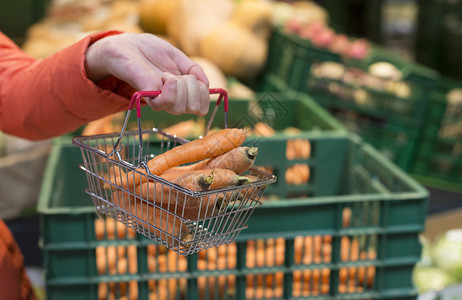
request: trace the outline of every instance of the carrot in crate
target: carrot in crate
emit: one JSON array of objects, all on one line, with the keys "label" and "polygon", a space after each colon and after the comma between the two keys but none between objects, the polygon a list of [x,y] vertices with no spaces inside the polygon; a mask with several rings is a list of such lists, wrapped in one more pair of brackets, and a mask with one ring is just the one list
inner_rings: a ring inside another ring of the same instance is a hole
[{"label": "carrot in crate", "polygon": [[323,261],[324,263],[328,263],[331,262],[332,258],[332,237],[331,235],[327,235],[323,237],[323,242],[322,251]]},{"label": "carrot in crate", "polygon": [[284,264],[285,258],[285,239],[283,238],[277,238],[276,241],[276,255],[275,253],[276,261],[276,265],[279,266]]},{"label": "carrot in crate", "polygon": [[349,240],[348,236],[343,236],[341,237],[340,246],[340,260],[344,262],[349,260],[350,255],[350,238]]},{"label": "carrot in crate", "polygon": [[343,267],[339,269],[339,293],[345,293],[346,291],[346,287],[348,276],[348,269],[345,267]]},{"label": "carrot in crate", "polygon": [[105,222],[103,218],[96,218],[94,222],[95,232],[95,236],[97,240],[100,240],[104,239],[105,231]]},{"label": "carrot in crate", "polygon": [[106,248],[103,246],[99,246],[95,248],[96,262],[96,266],[98,274],[105,274],[107,271],[107,263]]},{"label": "carrot in crate", "polygon": [[137,272],[137,249],[136,245],[128,245],[127,248],[128,265],[128,269],[130,274],[136,274]]},{"label": "carrot in crate", "polygon": [[275,262],[275,240],[272,238],[270,238],[266,240],[266,255],[265,253],[266,261],[266,266],[270,267],[274,266]]},{"label": "carrot in crate", "polygon": [[265,240],[261,239],[260,239],[256,241],[256,263],[258,267],[263,267],[266,265],[265,246]]},{"label": "carrot in crate", "polygon": [[206,291],[207,287],[207,278],[203,276],[199,276],[197,279],[198,292],[199,296],[198,298],[201,300],[204,300],[205,298]]},{"label": "carrot in crate", "polygon": [[194,136],[198,134],[198,132],[203,132],[203,128],[196,128],[201,126],[198,121],[197,123],[196,121],[191,119],[192,120],[188,120],[181,122],[175,124],[170,126],[163,129],[164,132],[183,138],[188,138]]},{"label": "carrot in crate", "polygon": [[254,135],[258,136],[267,137],[273,136],[275,134],[275,130],[266,123],[262,122],[259,122],[254,125],[254,132],[253,130]]},{"label": "carrot in crate", "polygon": [[102,283],[98,283],[98,299],[100,300],[107,299],[108,293],[108,284],[104,282],[100,282]]},{"label": "carrot in crate", "polygon": [[136,281],[130,281],[129,284],[129,299],[132,300],[137,300],[138,298],[138,282]]},{"label": "carrot in crate", "polygon": [[115,232],[116,222],[114,218],[109,217],[107,218],[106,219],[106,235],[107,239],[111,240],[115,239]]},{"label": "carrot in crate", "polygon": [[302,295],[302,282],[300,281],[296,281],[294,280],[292,287],[292,296],[296,298],[301,297]]},{"label": "carrot in crate", "polygon": [[[243,129],[227,128],[206,136],[178,146],[156,156],[147,162],[148,168],[152,174],[159,175],[171,168],[184,164],[191,163],[210,158],[216,157],[242,145],[246,139],[246,134]],[[145,182],[147,178],[138,174],[137,172],[130,172],[129,176],[123,176],[120,183],[125,189],[136,184]],[[147,174],[145,168],[138,168],[137,171],[143,174]]]},{"label": "carrot in crate", "polygon": [[320,291],[321,270],[319,269],[314,269],[312,273],[313,283],[313,287],[312,292],[313,296],[315,296],[319,295]]},{"label": "carrot in crate", "polygon": [[318,264],[322,262],[322,237],[319,235],[317,235],[313,237],[314,253],[314,263]]},{"label": "carrot in crate", "polygon": [[117,259],[116,248],[115,246],[108,246],[106,250],[107,257],[107,261],[109,274],[113,275],[117,273],[117,268],[116,263]]},{"label": "carrot in crate", "polygon": [[359,244],[359,238],[354,238],[351,240],[350,249],[350,260],[353,261],[357,261],[359,258],[360,253]]},{"label": "carrot in crate", "polygon": [[343,210],[342,214],[342,218],[343,226],[344,228],[348,228],[350,226],[351,222],[352,211],[351,208],[347,207],[346,206]]},{"label": "carrot in crate", "polygon": [[303,247],[303,238],[302,236],[298,236],[294,238],[294,263],[296,264],[300,264],[302,263],[302,259],[303,251],[302,253]]},{"label": "carrot in crate", "polygon": [[117,270],[118,274],[126,274],[127,272],[128,267],[128,263],[126,258],[122,257],[123,258],[118,258],[117,263]]},{"label": "carrot in crate", "polygon": [[302,293],[304,297],[306,297],[310,295],[311,291],[311,275],[312,271],[309,269],[305,269],[307,270],[303,270],[303,291]]}]

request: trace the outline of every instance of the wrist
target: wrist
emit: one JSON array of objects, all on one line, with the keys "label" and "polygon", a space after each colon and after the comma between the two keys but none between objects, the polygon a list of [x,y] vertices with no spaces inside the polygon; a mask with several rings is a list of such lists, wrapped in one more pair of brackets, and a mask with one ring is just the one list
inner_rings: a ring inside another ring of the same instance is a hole
[{"label": "wrist", "polygon": [[108,31],[91,35],[89,44],[84,54],[84,67],[87,78],[91,80],[95,83],[108,77],[111,75],[106,67],[104,51],[104,47],[101,47],[106,37],[117,35],[123,33],[119,31]]}]

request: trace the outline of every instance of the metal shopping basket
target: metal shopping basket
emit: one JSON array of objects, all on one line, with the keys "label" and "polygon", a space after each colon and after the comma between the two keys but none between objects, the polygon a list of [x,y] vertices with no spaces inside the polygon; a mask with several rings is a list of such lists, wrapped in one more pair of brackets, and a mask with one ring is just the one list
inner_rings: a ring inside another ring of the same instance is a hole
[{"label": "metal shopping basket", "polygon": [[[149,159],[174,147],[189,141],[155,128],[148,130],[141,130],[141,107],[140,102],[142,97],[157,97],[161,91],[138,91],[132,96],[127,114],[120,133],[89,136],[74,137],[72,143],[81,148],[83,163],[80,167],[87,174],[88,188],[85,192],[92,197],[98,215],[111,217],[151,239],[183,255],[188,255],[212,247],[233,242],[240,231],[248,227],[246,223],[256,207],[261,205],[260,199],[267,185],[275,182],[277,177],[254,167],[250,170],[250,174],[258,176],[259,180],[250,184],[229,187],[198,192],[184,188],[151,173],[146,165]],[[228,99],[226,91],[222,89],[210,89],[210,94],[219,94],[204,134],[209,130],[220,103],[224,101],[225,128],[227,128]],[[136,104],[138,130],[126,131],[127,125],[131,111]],[[130,186],[122,184],[123,180],[136,175],[137,180]]]}]

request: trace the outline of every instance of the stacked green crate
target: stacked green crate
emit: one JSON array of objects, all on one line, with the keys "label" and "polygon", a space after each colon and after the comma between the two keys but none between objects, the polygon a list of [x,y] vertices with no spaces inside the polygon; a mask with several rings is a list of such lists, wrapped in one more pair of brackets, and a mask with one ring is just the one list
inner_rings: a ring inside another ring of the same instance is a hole
[{"label": "stacked green crate", "polygon": [[[341,120],[351,130],[356,132],[405,170],[410,168],[415,152],[415,148],[428,106],[430,92],[434,89],[437,74],[427,68],[401,60],[391,53],[377,46],[373,46],[368,56],[362,60],[347,59],[337,54],[314,46],[309,41],[275,27],[270,44],[269,57],[264,79],[261,90],[294,90],[307,93]],[[392,66],[395,71],[386,77],[372,74],[371,68],[377,68],[378,63],[386,63],[387,67]]]},{"label": "stacked green crate", "polygon": [[[38,208],[41,219],[41,245],[43,250],[48,299],[240,299],[405,299],[417,299],[417,292],[412,283],[412,269],[420,257],[421,248],[417,236],[424,228],[428,194],[423,188],[373,148],[356,136],[340,131],[304,132],[291,138],[281,133],[269,138],[249,138],[246,143],[260,147],[256,165],[271,171],[278,176],[278,181],[266,189],[263,205],[255,210],[248,222],[249,227],[239,234],[235,242],[185,257],[176,255],[140,235],[133,236],[122,226],[109,226],[97,217],[90,197],[83,192],[87,185],[85,174],[77,167],[81,161],[80,150],[71,144],[69,138],[56,141],[48,163]],[[310,156],[287,158],[290,140],[304,140],[311,144]],[[301,164],[309,168],[309,178],[290,177],[288,171]]]},{"label": "stacked green crate", "polygon": [[460,192],[462,191],[462,82],[453,80],[446,78],[442,78],[438,83],[437,88],[432,95],[423,137],[419,145],[415,164],[412,171],[420,181],[432,187]]}]

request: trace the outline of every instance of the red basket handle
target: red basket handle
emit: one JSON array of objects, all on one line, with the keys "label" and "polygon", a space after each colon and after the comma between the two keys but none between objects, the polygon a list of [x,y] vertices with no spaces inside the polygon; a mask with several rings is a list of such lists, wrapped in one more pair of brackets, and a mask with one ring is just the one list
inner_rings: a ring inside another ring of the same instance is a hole
[{"label": "red basket handle", "polygon": [[[155,91],[138,91],[133,94],[130,101],[128,111],[121,131],[117,141],[114,145],[113,149],[109,155],[110,156],[115,154],[120,157],[119,153],[121,149],[117,149],[124,135],[128,122],[129,117],[132,110],[136,104],[136,113],[138,126],[139,136],[140,141],[139,142],[139,161],[141,161],[142,145],[141,113],[141,97],[148,97],[155,98],[161,94],[160,90]],[[217,100],[211,116],[207,124],[204,135],[207,135],[219,106],[222,101],[224,102],[224,110],[225,122],[224,127],[227,128],[228,126],[228,96],[227,92],[223,89],[219,88],[212,88],[208,90],[210,94],[219,94],[219,98]]]}]

